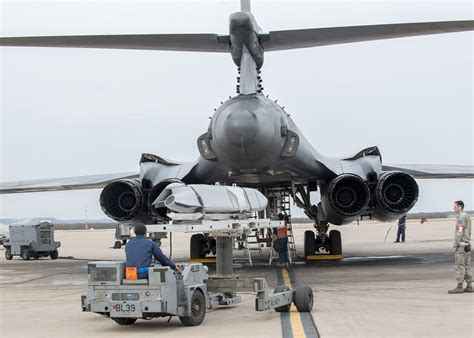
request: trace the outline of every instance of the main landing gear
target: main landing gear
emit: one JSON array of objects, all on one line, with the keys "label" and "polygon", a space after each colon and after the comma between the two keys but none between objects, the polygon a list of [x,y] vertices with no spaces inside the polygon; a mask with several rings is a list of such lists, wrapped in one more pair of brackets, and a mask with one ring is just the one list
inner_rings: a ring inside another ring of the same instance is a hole
[{"label": "main landing gear", "polygon": [[305,259],[318,253],[325,252],[331,255],[342,255],[342,246],[341,235],[338,230],[331,230],[328,235],[327,232],[329,227],[328,222],[324,224],[316,225],[316,233],[311,230],[305,231],[304,238],[304,255]]},{"label": "main landing gear", "polygon": [[205,258],[209,254],[216,255],[216,239],[212,237],[207,234],[195,234],[191,236],[190,247],[190,258],[193,259]]}]

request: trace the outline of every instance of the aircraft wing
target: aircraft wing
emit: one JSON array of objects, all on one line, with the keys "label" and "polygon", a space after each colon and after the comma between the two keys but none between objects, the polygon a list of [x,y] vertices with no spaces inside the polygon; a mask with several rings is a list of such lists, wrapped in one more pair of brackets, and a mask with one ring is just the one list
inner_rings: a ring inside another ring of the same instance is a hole
[{"label": "aircraft wing", "polygon": [[102,188],[109,183],[119,179],[136,178],[140,177],[138,173],[116,173],[114,174],[90,175],[62,178],[47,179],[7,182],[0,183],[0,194],[22,193],[67,190],[94,189]]},{"label": "aircraft wing", "polygon": [[412,23],[388,24],[357,26],[337,27],[275,31],[271,31],[267,34],[260,34],[260,40],[265,51],[273,51],[312,47],[368,41],[434,34],[450,33],[455,32],[470,31],[474,30],[474,20],[457,21],[426,22]]},{"label": "aircraft wing", "polygon": [[401,171],[411,175],[412,176],[417,179],[443,179],[466,178],[474,179],[474,166],[462,165],[432,165],[414,164],[392,165],[388,164],[382,166],[382,170],[387,171]]},{"label": "aircraft wing", "polygon": [[0,38],[0,46],[44,47],[88,48],[119,49],[158,50],[178,51],[201,52],[230,52],[229,36],[225,35],[209,34],[138,34],[136,35],[89,35],[67,36],[42,36],[20,37],[4,37]]}]

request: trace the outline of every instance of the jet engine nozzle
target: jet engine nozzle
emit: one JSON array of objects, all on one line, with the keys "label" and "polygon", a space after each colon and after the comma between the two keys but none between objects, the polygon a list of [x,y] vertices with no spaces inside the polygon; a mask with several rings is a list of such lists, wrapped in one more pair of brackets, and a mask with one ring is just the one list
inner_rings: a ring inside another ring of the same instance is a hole
[{"label": "jet engine nozzle", "polygon": [[418,199],[419,189],[415,180],[408,174],[400,172],[384,172],[380,177],[376,187],[376,206],[374,214],[375,217],[380,220],[385,221],[397,219],[410,210],[414,206]]},{"label": "jet engine nozzle", "polygon": [[130,220],[137,216],[142,208],[143,202],[143,195],[139,181],[131,179],[125,179],[109,183],[102,191],[100,197],[100,205],[105,214],[111,218],[118,221],[125,221]]},{"label": "jet engine nozzle", "polygon": [[336,225],[346,224],[352,221],[367,209],[370,198],[370,192],[368,186],[364,180],[357,175],[349,174],[342,174],[333,179],[330,183],[323,188],[321,194],[321,202],[327,221]]}]

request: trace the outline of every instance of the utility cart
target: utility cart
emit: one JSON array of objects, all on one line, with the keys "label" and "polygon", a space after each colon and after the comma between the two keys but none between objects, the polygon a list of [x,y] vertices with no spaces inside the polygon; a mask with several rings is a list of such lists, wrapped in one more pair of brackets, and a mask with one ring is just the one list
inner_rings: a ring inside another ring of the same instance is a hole
[{"label": "utility cart", "polygon": [[58,258],[58,249],[62,243],[54,241],[54,227],[52,223],[48,221],[43,221],[35,225],[9,225],[9,239],[2,244],[5,248],[5,256],[7,260],[11,260],[15,256],[21,256],[24,260],[28,260],[32,257],[35,259],[48,256],[54,260]]},{"label": "utility cart", "polygon": [[125,224],[120,223],[116,224],[115,234],[115,238],[114,249],[119,249],[123,246],[121,245],[126,245],[127,241],[131,239],[131,226],[126,224]]}]

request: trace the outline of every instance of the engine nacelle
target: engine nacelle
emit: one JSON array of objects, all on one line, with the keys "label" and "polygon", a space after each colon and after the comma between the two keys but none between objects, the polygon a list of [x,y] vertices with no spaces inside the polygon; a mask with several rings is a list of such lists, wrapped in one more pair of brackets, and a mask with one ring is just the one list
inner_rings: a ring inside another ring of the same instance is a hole
[{"label": "engine nacelle", "polygon": [[154,186],[151,190],[148,195],[147,202],[148,209],[150,210],[151,214],[155,216],[166,217],[167,212],[167,208],[156,208],[153,204],[156,199],[170,183],[181,183],[181,181],[177,179],[173,178],[169,178],[171,179],[166,179],[160,182]]},{"label": "engine nacelle", "polygon": [[108,184],[101,193],[100,198],[100,204],[105,214],[111,218],[118,221],[128,221],[137,217],[142,210],[144,199],[140,182],[134,179],[123,179]]},{"label": "engine nacelle", "polygon": [[419,190],[417,183],[410,175],[402,172],[397,172],[386,172],[380,175],[376,188],[374,217],[381,221],[389,221],[397,219],[408,212],[415,204],[418,198]]},{"label": "engine nacelle", "polygon": [[370,193],[368,185],[363,179],[356,175],[352,174],[342,174],[333,179],[329,184],[322,187],[321,192],[321,203],[324,214],[327,221],[335,225],[340,225],[350,223],[366,210],[370,199]]}]

